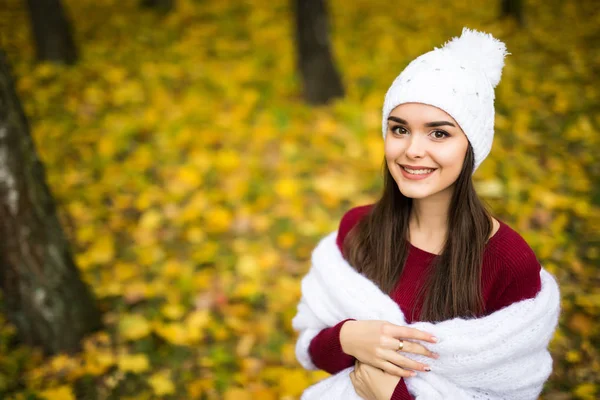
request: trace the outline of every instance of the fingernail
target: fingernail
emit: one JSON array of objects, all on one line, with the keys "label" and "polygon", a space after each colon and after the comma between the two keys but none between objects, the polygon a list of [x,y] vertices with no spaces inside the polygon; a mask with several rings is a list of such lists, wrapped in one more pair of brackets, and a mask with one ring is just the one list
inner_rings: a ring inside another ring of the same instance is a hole
[{"label": "fingernail", "polygon": [[430,367],[426,367],[423,369],[427,372],[430,372],[431,370],[431,368]]},{"label": "fingernail", "polygon": [[438,338],[434,336],[432,336],[431,339],[432,341],[437,342],[438,342]]},{"label": "fingernail", "polygon": [[415,376],[417,375],[416,372],[413,371],[413,373],[412,371],[410,375],[414,377]]},{"label": "fingernail", "polygon": [[441,356],[437,353],[433,353],[432,356],[433,354],[433,358],[437,359]]}]

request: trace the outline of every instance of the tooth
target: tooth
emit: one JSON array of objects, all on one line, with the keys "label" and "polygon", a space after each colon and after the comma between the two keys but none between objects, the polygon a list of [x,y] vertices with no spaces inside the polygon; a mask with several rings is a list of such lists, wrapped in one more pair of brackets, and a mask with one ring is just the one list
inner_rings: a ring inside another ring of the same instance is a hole
[{"label": "tooth", "polygon": [[414,170],[403,167],[406,171],[412,174],[427,174],[432,172],[434,170],[432,169],[424,169]]}]

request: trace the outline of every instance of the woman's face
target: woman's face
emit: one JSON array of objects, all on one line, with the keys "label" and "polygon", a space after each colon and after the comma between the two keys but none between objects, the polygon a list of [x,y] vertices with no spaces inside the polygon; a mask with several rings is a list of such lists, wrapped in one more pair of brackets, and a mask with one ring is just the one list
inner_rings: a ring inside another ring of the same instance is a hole
[{"label": "woman's face", "polygon": [[402,194],[412,199],[421,199],[440,194],[452,194],[453,188],[462,168],[468,146],[468,139],[456,121],[447,113],[436,107],[419,103],[405,103],[394,108],[388,118],[388,125],[385,142],[385,155],[388,168]]}]

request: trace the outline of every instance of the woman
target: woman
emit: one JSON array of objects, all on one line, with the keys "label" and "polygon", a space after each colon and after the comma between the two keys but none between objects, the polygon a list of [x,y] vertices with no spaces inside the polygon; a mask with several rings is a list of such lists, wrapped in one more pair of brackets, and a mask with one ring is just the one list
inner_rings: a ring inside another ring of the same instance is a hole
[{"label": "woman", "polygon": [[[357,395],[365,399],[412,399],[411,393],[420,399],[439,398],[536,398],[550,373],[552,362],[546,348],[556,326],[559,311],[558,292],[555,281],[540,265],[534,253],[520,235],[503,222],[491,216],[475,193],[471,176],[490,152],[494,131],[494,88],[499,82],[506,49],[503,43],[486,34],[464,28],[461,36],[411,62],[392,84],[385,97],[382,123],[385,151],[383,196],[375,204],[353,208],[343,216],[334,242],[331,234],[313,252],[313,266],[303,281],[303,297],[293,324],[300,334],[296,350],[300,363],[308,369],[319,368],[338,375],[302,398],[347,398],[349,382]],[[520,364],[510,366],[503,361],[518,346],[527,349],[537,346],[535,351],[514,352],[513,360],[525,354]],[[524,377],[524,371],[516,371],[534,362],[538,371]],[[536,325],[535,334],[516,334],[520,323],[521,331]],[[437,331],[451,340],[439,344],[432,331]],[[383,303],[368,310],[365,304],[372,300]],[[417,321],[427,321],[426,329],[418,329]],[[508,347],[505,354],[498,350],[499,345]],[[469,357],[469,351],[487,355]],[[324,282],[338,278],[337,285]],[[470,373],[468,363],[479,371]],[[384,303],[389,295],[395,304]],[[395,322],[374,315],[393,317]],[[356,301],[355,296],[364,296],[365,301]],[[378,289],[369,288],[365,278]],[[366,292],[374,294],[367,302]],[[331,252],[340,252],[339,260]]]}]

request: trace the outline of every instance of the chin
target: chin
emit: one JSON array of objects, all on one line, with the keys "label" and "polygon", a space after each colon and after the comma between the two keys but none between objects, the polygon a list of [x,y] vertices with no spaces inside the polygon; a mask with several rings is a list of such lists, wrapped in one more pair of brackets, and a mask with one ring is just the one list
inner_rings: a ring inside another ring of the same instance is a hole
[{"label": "chin", "polygon": [[435,184],[431,185],[422,185],[401,178],[400,183],[396,182],[399,190],[403,195],[409,198],[416,199],[423,199],[444,191],[447,187],[440,187]]},{"label": "chin", "polygon": [[408,189],[402,190],[399,185],[398,188],[402,194],[406,197],[413,199],[421,199],[426,198],[433,194],[429,192],[430,191],[425,192]]},{"label": "chin", "polygon": [[406,197],[413,199],[423,199],[444,193],[449,190],[452,190],[453,185],[440,185],[424,185],[423,187],[419,187],[416,185],[412,185],[411,182],[406,182],[402,181],[399,185],[397,181],[397,186],[400,192]]}]

